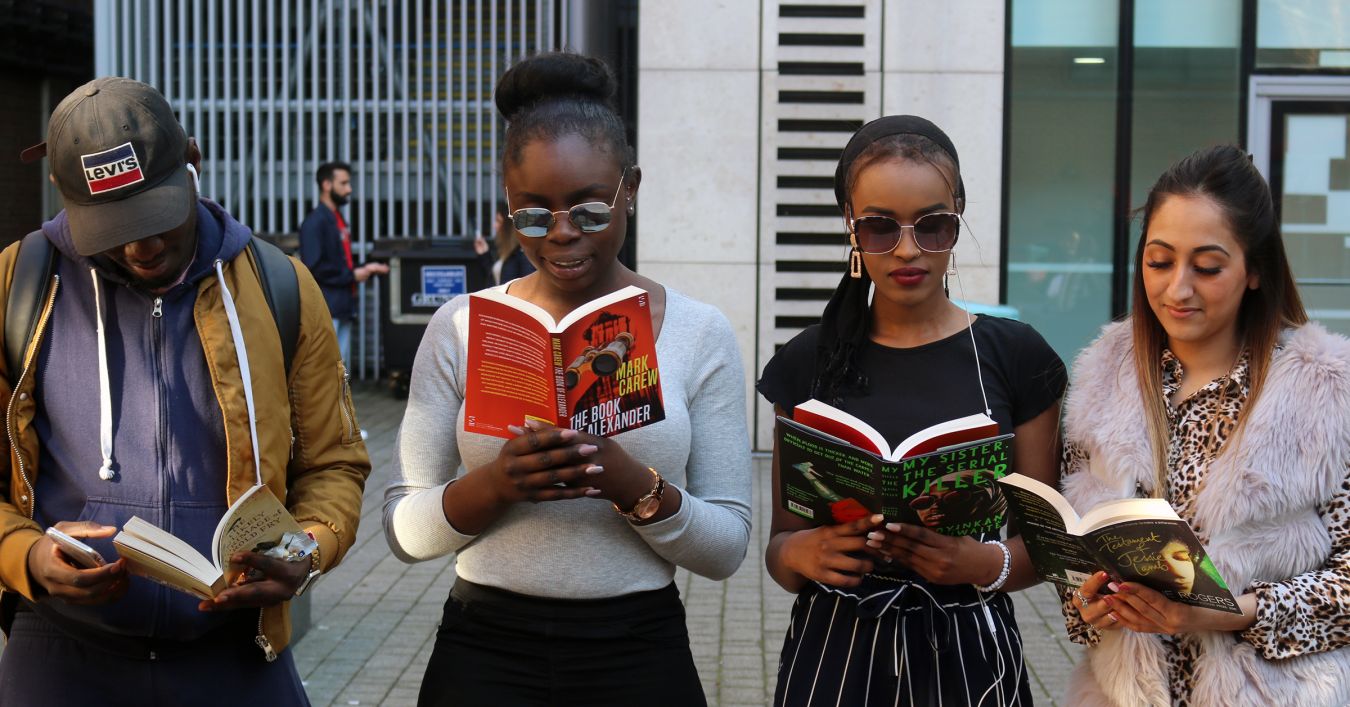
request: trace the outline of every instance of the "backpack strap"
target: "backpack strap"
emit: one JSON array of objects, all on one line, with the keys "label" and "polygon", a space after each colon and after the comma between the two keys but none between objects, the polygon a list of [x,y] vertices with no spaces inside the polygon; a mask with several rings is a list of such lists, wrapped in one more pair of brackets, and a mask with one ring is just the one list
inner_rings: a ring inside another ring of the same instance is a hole
[{"label": "backpack strap", "polygon": [[247,247],[251,251],[267,302],[280,336],[286,375],[288,380],[297,346],[300,324],[299,306],[300,302],[298,278],[292,261],[285,253],[275,246],[254,236],[250,240]]},{"label": "backpack strap", "polygon": [[22,238],[16,258],[5,314],[4,337],[5,356],[12,383],[22,370],[24,353],[32,339],[54,269],[55,259],[55,249],[39,229]]}]

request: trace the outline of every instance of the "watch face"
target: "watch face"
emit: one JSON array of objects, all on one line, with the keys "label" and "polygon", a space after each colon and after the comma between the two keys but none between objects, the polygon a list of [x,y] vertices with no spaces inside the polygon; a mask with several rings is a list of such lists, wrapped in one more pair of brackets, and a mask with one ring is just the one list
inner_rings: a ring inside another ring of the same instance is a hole
[{"label": "watch face", "polygon": [[634,509],[633,514],[643,521],[654,516],[660,507],[661,499],[650,495],[640,500]]}]

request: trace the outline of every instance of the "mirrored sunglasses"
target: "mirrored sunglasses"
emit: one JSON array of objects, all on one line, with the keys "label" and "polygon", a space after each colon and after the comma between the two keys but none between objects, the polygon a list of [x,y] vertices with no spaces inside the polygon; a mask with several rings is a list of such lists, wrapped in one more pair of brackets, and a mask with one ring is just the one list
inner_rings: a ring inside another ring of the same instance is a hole
[{"label": "mirrored sunglasses", "polygon": [[[626,173],[626,168],[621,174],[619,186],[610,205],[599,202],[589,202],[576,205],[565,211],[553,212],[545,208],[539,207],[524,208],[511,212],[511,221],[516,231],[525,236],[533,238],[544,237],[556,222],[558,216],[564,214],[577,229],[585,233],[595,233],[605,230],[613,220],[613,211],[622,190]],[[506,194],[509,208],[509,189]]]},{"label": "mirrored sunglasses", "polygon": [[902,225],[895,219],[887,216],[873,215],[857,218],[852,221],[852,231],[856,238],[858,248],[866,254],[886,254],[892,252],[899,245],[905,229],[911,229],[917,247],[926,252],[938,253],[950,251],[955,245],[959,236],[960,224],[959,216],[954,213],[938,212],[926,214],[915,221],[914,225]]}]

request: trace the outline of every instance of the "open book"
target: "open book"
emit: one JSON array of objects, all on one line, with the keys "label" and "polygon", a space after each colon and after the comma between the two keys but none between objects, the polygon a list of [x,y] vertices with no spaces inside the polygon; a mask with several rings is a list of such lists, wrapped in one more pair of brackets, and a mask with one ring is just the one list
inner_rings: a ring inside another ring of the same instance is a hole
[{"label": "open book", "polygon": [[1235,600],[1190,526],[1180,518],[1166,500],[1158,498],[1129,498],[1097,505],[1081,517],[1058,491],[1040,481],[1015,473],[999,480],[1015,514],[1028,552],[1041,579],[1076,588],[1097,571],[1104,570],[1116,581],[1135,582],[1157,590],[1176,602],[1241,614]]},{"label": "open book", "polygon": [[951,445],[997,436],[999,432],[997,423],[985,414],[980,413],[939,423],[919,431],[892,447],[878,431],[857,417],[815,399],[811,399],[796,406],[793,415],[793,421],[838,438],[890,461],[925,454]]},{"label": "open book", "polygon": [[520,425],[529,418],[606,437],[660,421],[664,415],[648,292],[630,286],[588,302],[556,322],[543,308],[504,292],[491,290],[471,294],[469,309],[468,365],[465,402],[465,431],[509,438],[508,425]]},{"label": "open book", "polygon": [[[995,480],[1010,472],[1011,434],[997,436],[997,426],[991,419],[988,426],[965,426],[965,437],[938,432],[912,437],[906,449],[922,451],[897,458],[888,445],[860,445],[797,420],[779,417],[776,427],[780,502],[785,510],[819,524],[842,523],[880,512],[889,521],[918,524],[945,535],[960,536],[996,531],[1005,524],[1007,505]],[[802,406],[797,407],[798,418],[817,420],[801,413]],[[936,448],[934,439],[943,439],[947,444]]]},{"label": "open book", "polygon": [[238,570],[229,566],[230,555],[240,551],[261,552],[279,543],[286,532],[304,532],[291,514],[266,486],[260,485],[250,489],[228,508],[216,527],[211,544],[211,558],[204,556],[186,542],[142,519],[133,516],[113,539],[114,545],[132,573],[205,599],[212,598],[228,587]]}]

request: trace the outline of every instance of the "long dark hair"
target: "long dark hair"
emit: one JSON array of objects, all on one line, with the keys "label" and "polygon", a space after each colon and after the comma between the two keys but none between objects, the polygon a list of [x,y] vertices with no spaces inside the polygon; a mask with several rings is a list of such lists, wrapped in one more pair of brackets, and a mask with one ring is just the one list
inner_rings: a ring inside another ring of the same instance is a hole
[{"label": "long dark hair", "polygon": [[[816,370],[811,393],[813,398],[839,407],[845,394],[865,394],[869,384],[867,375],[861,370],[858,357],[869,337],[871,320],[869,310],[870,277],[853,278],[846,271],[821,316]],[[883,136],[869,143],[855,155],[845,154],[836,177],[842,218],[849,219],[849,201],[858,176],[866,167],[884,160],[909,160],[933,165],[944,178],[952,192],[955,207],[958,213],[964,210],[964,191],[955,154],[931,138],[913,131]]]},{"label": "long dark hair", "polygon": [[508,121],[502,158],[504,166],[519,164],[525,145],[537,139],[555,140],[566,135],[579,135],[595,146],[611,154],[623,170],[634,165],[634,150],[628,143],[624,125],[612,105],[617,85],[613,73],[605,63],[595,58],[567,52],[545,52],[528,57],[513,65],[499,80],[494,91],[494,100],[501,115]]},{"label": "long dark hair", "polygon": [[[1246,411],[1259,395],[1268,374],[1273,352],[1283,328],[1302,325],[1308,320],[1287,259],[1270,188],[1245,151],[1227,144],[1197,151],[1168,168],[1151,189],[1143,210],[1143,226],[1135,256],[1132,327],[1134,362],[1155,460],[1155,496],[1163,493],[1169,435],[1165,400],[1163,400],[1160,361],[1167,334],[1151,308],[1143,282],[1143,257],[1153,214],[1167,198],[1175,196],[1204,197],[1219,206],[1242,249],[1248,272],[1258,275],[1258,288],[1245,290],[1237,317],[1239,336],[1250,358],[1250,393]],[[1230,440],[1238,435],[1248,415],[1241,414]]]}]

